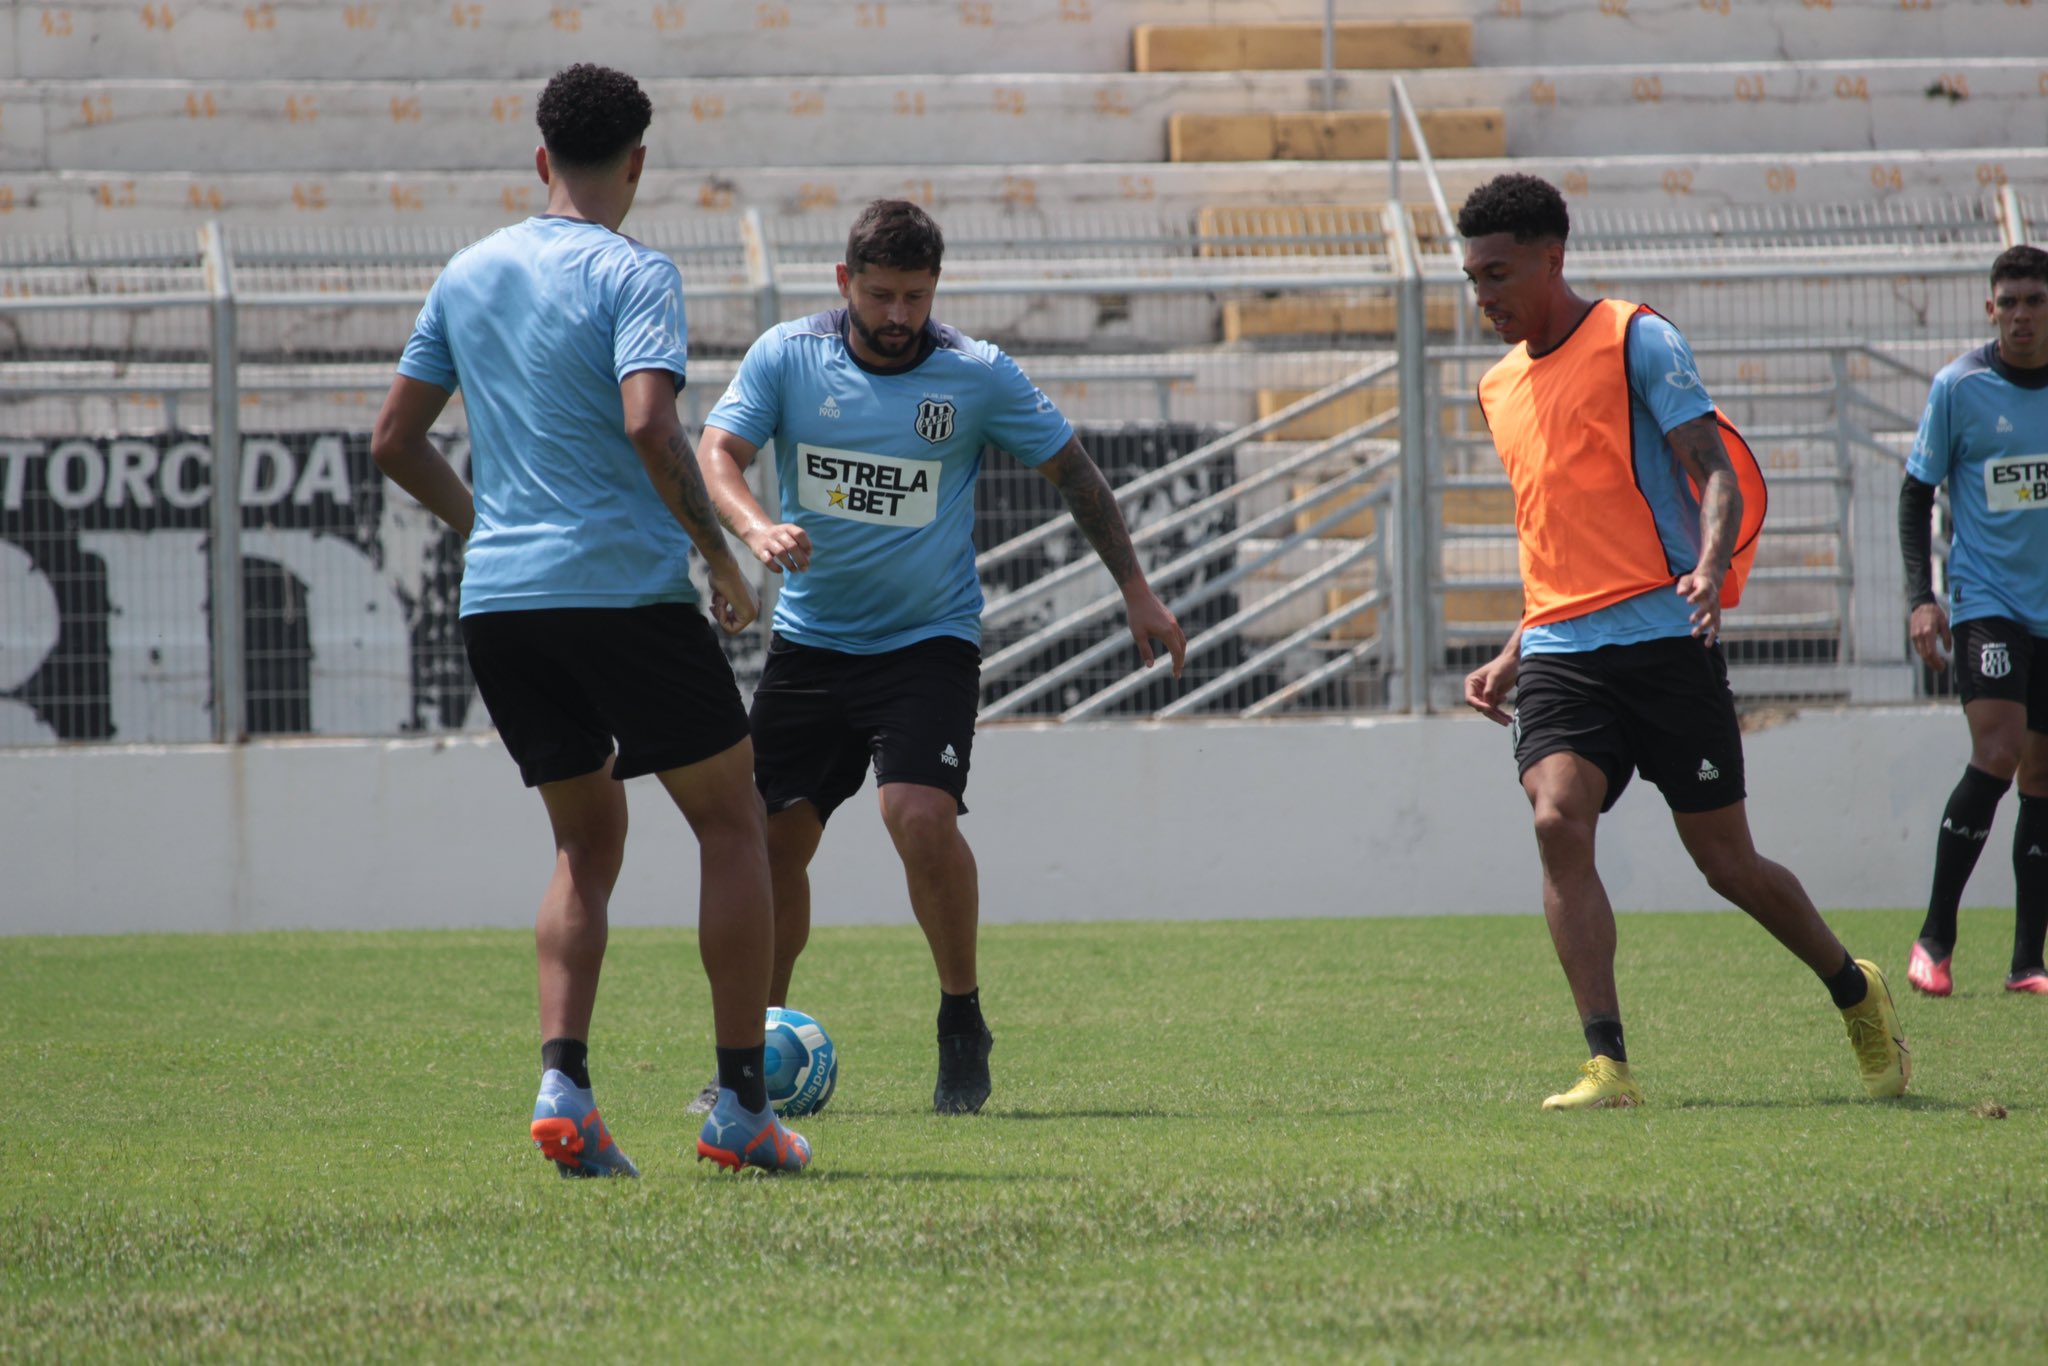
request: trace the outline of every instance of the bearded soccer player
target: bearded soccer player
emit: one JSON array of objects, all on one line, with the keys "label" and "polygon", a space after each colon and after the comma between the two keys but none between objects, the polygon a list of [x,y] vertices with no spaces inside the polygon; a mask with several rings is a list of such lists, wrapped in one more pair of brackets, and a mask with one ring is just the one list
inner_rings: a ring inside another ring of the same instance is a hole
[{"label": "bearded soccer player", "polygon": [[[1910,637],[1921,658],[1938,671],[1947,667],[1952,650],[1971,747],[1969,761],[1942,814],[1927,915],[1909,956],[1908,981],[1925,995],[1950,996],[1959,900],[1990,831],[1997,807],[2018,774],[2019,814],[2014,834],[2015,928],[2006,991],[2048,996],[2043,937],[2048,937],[2048,251],[2015,245],[1993,262],[1986,308],[1998,337],[1952,361],[1936,375],[1900,493],[1899,530],[1910,602]],[[1932,589],[1930,515],[1938,486],[1946,481],[1953,523],[1945,609]]]},{"label": "bearded soccer player", "polygon": [[[555,864],[535,925],[543,1071],[529,1134],[563,1176],[637,1176],[597,1112],[588,1067],[588,1038],[628,823],[623,779],[654,773],[696,835],[701,856],[700,954],[711,985],[719,1092],[698,1139],[698,1155],[732,1169],[802,1170],[810,1146],[779,1123],[765,1095],[764,1028],[772,929],[763,809],[752,787],[752,751],[738,689],[687,573],[692,543],[708,565],[714,616],[728,633],[743,629],[759,611],[744,573],[725,542],[675,410],[687,363],[680,275],[671,260],[619,233],[641,182],[652,103],[629,75],[582,63],[556,74],[539,97],[536,169],[549,194],[546,211],[458,252],[432,287],[377,421],[372,452],[382,471],[467,540],[459,610],[467,656],[483,700],[526,786],[537,788],[552,824]],[[459,387],[468,413],[474,493],[428,439],[432,426]]]},{"label": "bearded soccer player", "polygon": [[1638,303],[1580,297],[1564,279],[1569,216],[1562,195],[1543,179],[1510,173],[1479,187],[1457,218],[1478,306],[1513,350],[1481,380],[1482,410],[1513,487],[1526,612],[1502,653],[1466,678],[1467,703],[1512,731],[1521,784],[1533,810],[1546,918],[1591,1054],[1574,1086],[1543,1101],[1546,1111],[1630,1107],[1644,1100],[1629,1066],[1614,971],[1617,928],[1594,858],[1596,825],[1637,771],[1661,790],[1684,845],[1711,888],[1749,914],[1817,974],[1843,1017],[1867,1094],[1898,1097],[1907,1087],[1910,1060],[1886,983],[1875,963],[1851,958],[1791,872],[1757,854],[1746,818],[1742,741],[1719,638],[1724,607],[1737,599],[1762,520],[1764,491],[1754,459],[1705,394],[1688,343],[1674,326]]},{"label": "bearded soccer player", "polygon": [[[727,526],[786,581],[775,606],[773,638],[751,712],[758,784],[766,801],[775,909],[775,961],[770,1001],[785,1004],[795,961],[807,942],[812,911],[808,869],[831,813],[875,772],[882,818],[905,870],[911,907],[932,951],[940,987],[934,1108],[939,1114],[978,1113],[990,1093],[988,1059],[993,1040],[979,1003],[977,868],[961,830],[979,690],[981,592],[972,537],[975,484],[986,446],[1000,449],[1051,481],[1122,592],[1138,656],[1150,667],[1154,640],[1168,647],[1178,677],[1186,654],[1181,626],[1148,586],[1109,486],[1065,419],[1001,349],[931,320],[944,246],[938,225],[909,201],[874,201],[855,220],[836,280],[846,306],[774,328],[756,341],[706,423],[700,456],[710,494]],[[772,439],[781,498],[773,517],[750,494],[743,472]]]}]

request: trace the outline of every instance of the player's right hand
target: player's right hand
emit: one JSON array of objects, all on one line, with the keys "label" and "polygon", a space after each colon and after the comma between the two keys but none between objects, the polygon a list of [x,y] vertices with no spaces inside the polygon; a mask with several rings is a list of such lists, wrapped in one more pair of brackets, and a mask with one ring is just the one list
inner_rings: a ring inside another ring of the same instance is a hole
[{"label": "player's right hand", "polygon": [[1912,610],[1909,627],[1910,639],[1916,651],[1927,665],[1937,671],[1946,670],[1953,645],[1951,630],[1945,610],[1937,603],[1923,603]]},{"label": "player's right hand", "polygon": [[736,560],[726,555],[725,564],[710,567],[711,613],[713,621],[728,634],[738,634],[759,617],[759,605],[751,585]]},{"label": "player's right hand", "polygon": [[767,524],[743,538],[760,563],[776,573],[806,570],[811,554],[811,543],[807,532],[799,525],[786,523]]},{"label": "player's right hand", "polygon": [[1511,725],[1513,716],[1502,705],[1513,687],[1519,670],[1519,652],[1511,650],[1470,673],[1465,680],[1464,696],[1467,703],[1482,714],[1502,725]]}]

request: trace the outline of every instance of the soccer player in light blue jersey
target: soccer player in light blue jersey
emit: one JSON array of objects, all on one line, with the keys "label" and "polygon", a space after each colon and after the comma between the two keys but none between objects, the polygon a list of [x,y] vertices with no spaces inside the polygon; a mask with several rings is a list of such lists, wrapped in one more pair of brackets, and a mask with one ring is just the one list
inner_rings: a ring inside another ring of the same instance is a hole
[{"label": "soccer player in light blue jersey", "polygon": [[[688,576],[688,552],[693,543],[708,564],[713,614],[727,632],[741,631],[758,613],[745,573],[726,544],[675,409],[687,361],[681,279],[673,262],[618,232],[640,185],[652,104],[629,75],[581,63],[554,76],[538,99],[537,173],[550,192],[546,211],[458,252],[432,287],[377,421],[372,451],[381,470],[467,540],[460,609],[466,652],[482,698],[527,786],[538,788],[552,826],[556,862],[535,923],[543,1072],[529,1133],[563,1176],[637,1176],[597,1113],[588,1072],[588,1036],[607,938],[607,908],[622,862],[628,814],[621,779],[654,773],[698,837],[701,858],[700,953],[711,984],[719,1089],[697,1150],[724,1167],[795,1171],[809,1163],[809,1145],[780,1125],[765,1096],[764,1025],[773,936],[763,807],[752,785],[752,746],[736,683]],[[458,387],[468,413],[472,491],[432,443],[428,433]]]},{"label": "soccer player in light blue jersey", "polygon": [[[2017,774],[2020,796],[2014,839],[2015,931],[2006,990],[2048,996],[2043,950],[2048,931],[2048,251],[2015,245],[1994,260],[1986,308],[1998,337],[1952,361],[1936,375],[1901,489],[1899,527],[1910,601],[1910,637],[1921,658],[1936,671],[1947,668],[1952,651],[1971,742],[1971,757],[1942,814],[1927,918],[1910,952],[1908,979],[1921,993],[1950,995],[1959,900],[1990,831],[1996,808]],[[1945,608],[1932,590],[1930,515],[1937,487],[1946,481],[1953,525]]]},{"label": "soccer player in light blue jersey", "polygon": [[[931,320],[944,243],[938,226],[914,203],[876,200],[857,217],[836,279],[846,306],[773,328],[755,342],[707,422],[699,456],[711,496],[727,526],[786,581],[775,606],[773,639],[751,714],[758,784],[766,801],[775,909],[775,963],[770,1002],[782,1005],[811,924],[808,868],[831,812],[876,772],[882,817],[904,865],[912,909],[929,942],[939,977],[937,1113],[976,1113],[989,1095],[988,1054],[993,1041],[980,1009],[977,958],[978,895],[975,859],[960,830],[979,693],[981,591],[973,547],[974,487],[986,447],[996,447],[1051,480],[1123,593],[1131,635],[1146,666],[1161,641],[1181,674],[1186,642],[1178,622],[1150,589],[1109,486],[1063,416],[1002,351]],[[772,517],[752,497],[743,472],[772,439],[781,501]]]}]

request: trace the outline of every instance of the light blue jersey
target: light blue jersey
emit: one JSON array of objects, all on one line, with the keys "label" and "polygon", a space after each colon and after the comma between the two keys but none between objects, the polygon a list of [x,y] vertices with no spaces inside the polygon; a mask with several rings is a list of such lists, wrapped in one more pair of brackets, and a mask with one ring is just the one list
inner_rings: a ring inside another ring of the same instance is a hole
[{"label": "light blue jersey", "polygon": [[460,613],[561,607],[621,607],[697,599],[688,577],[689,537],[661,499],[625,431],[621,382],[634,371],[665,370],[680,389],[687,359],[680,273],[667,257],[594,223],[543,215],[501,230],[458,253],[435,282],[398,366],[399,373],[465,396],[476,519],[466,547]]},{"label": "light blue jersey", "polygon": [[761,448],[773,440],[780,493],[779,520],[804,527],[814,548],[808,570],[786,574],[774,613],[774,630],[800,644],[858,654],[877,654],[940,635],[979,643],[983,598],[973,559],[974,488],[986,446],[994,446],[1033,468],[1057,454],[1073,436],[1072,426],[1002,350],[936,323],[927,324],[920,360],[907,369],[881,372],[858,361],[846,341],[847,311],[840,308],[776,327],[757,340],[706,422]]},{"label": "light blue jersey", "polygon": [[[1631,319],[1625,351],[1636,483],[1649,504],[1673,575],[1686,573],[1697,565],[1699,550],[1699,502],[1665,435],[1677,427],[1714,411],[1685,338],[1671,323],[1653,314],[1642,313]],[[1525,628],[1520,641],[1521,654],[1578,653],[1609,646],[1691,634],[1691,605],[1667,584],[1576,618]]]},{"label": "light blue jersey", "polygon": [[1953,529],[1946,575],[1952,623],[1999,616],[2021,623],[2031,636],[2048,636],[2048,371],[2018,371],[2003,364],[1995,341],[1952,361],[1936,375],[1906,470],[1916,479],[1933,486],[1948,482]]}]

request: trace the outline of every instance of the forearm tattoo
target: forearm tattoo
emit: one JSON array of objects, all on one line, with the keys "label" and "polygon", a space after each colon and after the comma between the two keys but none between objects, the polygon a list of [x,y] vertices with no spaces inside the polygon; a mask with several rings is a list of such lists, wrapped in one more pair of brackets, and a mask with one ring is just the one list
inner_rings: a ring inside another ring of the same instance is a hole
[{"label": "forearm tattoo", "polygon": [[669,436],[665,471],[674,491],[674,504],[686,529],[700,546],[722,544],[721,524],[713,508],[694,453],[686,436],[679,430]]},{"label": "forearm tattoo", "polygon": [[1142,573],[1127,527],[1107,480],[1076,439],[1060,452],[1048,468],[1074,519],[1120,588]]},{"label": "forearm tattoo", "polygon": [[1734,469],[1721,438],[1717,418],[1710,413],[1680,425],[1667,435],[1682,468],[1700,490],[1701,562],[1726,567],[1733,553],[1741,522],[1743,503]]}]

